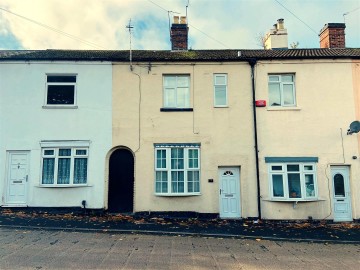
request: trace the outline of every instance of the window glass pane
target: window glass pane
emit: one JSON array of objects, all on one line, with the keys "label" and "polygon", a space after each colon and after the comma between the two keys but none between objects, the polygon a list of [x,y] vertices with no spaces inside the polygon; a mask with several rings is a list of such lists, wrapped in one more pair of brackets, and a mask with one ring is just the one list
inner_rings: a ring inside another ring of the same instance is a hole
[{"label": "window glass pane", "polygon": [[306,197],[314,197],[315,195],[314,179],[314,175],[310,174],[306,174],[305,177],[305,183],[306,193]]},{"label": "window glass pane", "polygon": [[47,76],[47,82],[52,82],[69,83],[76,82],[76,76],[62,75],[51,75]]},{"label": "window glass pane", "polygon": [[189,88],[179,87],[177,89],[177,96],[176,107],[181,108],[185,108],[189,107]]},{"label": "window glass pane", "polygon": [[63,104],[67,105],[70,104],[74,104],[74,100],[75,86],[73,85],[48,85],[47,100],[47,104]]},{"label": "window glass pane", "polygon": [[69,184],[70,182],[70,163],[71,159],[69,158],[59,158],[58,163],[58,176],[57,183],[60,184]]},{"label": "window glass pane", "polygon": [[293,105],[295,104],[295,100],[293,88],[293,85],[289,84],[284,84],[283,86],[284,104],[285,105]]},{"label": "window glass pane", "polygon": [[189,85],[189,77],[185,76],[178,76],[177,79],[177,87],[186,87],[186,89]]},{"label": "window glass pane", "polygon": [[199,171],[188,171],[188,192],[199,192]]},{"label": "window glass pane", "polygon": [[171,172],[171,178],[172,188],[172,192],[177,193],[183,193],[184,191],[184,172],[182,171],[175,171]]},{"label": "window glass pane", "polygon": [[279,81],[279,76],[275,75],[270,75],[269,78],[269,82],[274,82]]},{"label": "window glass pane", "polygon": [[282,166],[280,165],[273,165],[275,166],[271,166],[271,170],[274,171],[282,171]]},{"label": "window glass pane", "polygon": [[171,168],[174,169],[184,169],[184,149],[180,148],[172,148],[171,151]]},{"label": "window glass pane", "polygon": [[334,189],[335,197],[345,197],[345,186],[344,179],[343,175],[339,174],[336,174],[334,177]]},{"label": "window glass pane", "polygon": [[312,171],[313,170],[313,166],[311,165],[304,165],[304,170],[308,171]]},{"label": "window glass pane", "polygon": [[287,171],[299,171],[299,165],[287,165]]},{"label": "window glass pane", "polygon": [[189,149],[188,151],[189,155],[188,160],[189,158],[188,162],[189,160],[188,164],[189,168],[198,168],[198,150],[194,149]]},{"label": "window glass pane", "polygon": [[157,150],[156,164],[156,168],[166,168],[166,150]]},{"label": "window glass pane", "polygon": [[273,196],[276,197],[284,197],[283,180],[283,176],[281,175],[272,175],[273,192]]},{"label": "window glass pane", "polygon": [[74,162],[74,184],[86,184],[87,180],[87,158],[76,158]]},{"label": "window glass pane", "polygon": [[269,102],[270,106],[280,106],[281,104],[280,84],[270,83],[269,86]]},{"label": "window glass pane", "polygon": [[226,100],[226,86],[215,86],[215,105],[219,106],[223,106],[227,105]]},{"label": "window glass pane", "polygon": [[71,156],[71,149],[59,149],[59,156]]},{"label": "window glass pane", "polygon": [[226,76],[224,75],[215,75],[215,84],[218,85],[226,85]]},{"label": "window glass pane", "polygon": [[168,192],[167,185],[168,181],[167,172],[156,172],[156,192],[159,193],[166,193]]},{"label": "window glass pane", "polygon": [[301,198],[301,191],[300,178],[300,174],[296,173],[296,174],[291,173],[293,174],[288,174],[288,179],[289,197],[292,198]]},{"label": "window glass pane", "polygon": [[164,86],[166,87],[175,88],[176,86],[176,77],[174,76],[165,76],[164,79]]},{"label": "window glass pane", "polygon": [[[54,158],[44,158],[43,161],[42,181],[42,184],[54,184],[55,160]],[[49,151],[51,151],[50,149]]]},{"label": "window glass pane", "polygon": [[44,155],[54,155],[54,150],[44,150]]},{"label": "window glass pane", "polygon": [[293,75],[282,75],[281,78],[282,82],[293,82]]},{"label": "window glass pane", "polygon": [[76,150],[76,155],[87,155],[87,150]]},{"label": "window glass pane", "polygon": [[176,107],[176,93],[175,88],[166,88],[165,91],[164,102],[165,102],[164,106],[169,107]]}]

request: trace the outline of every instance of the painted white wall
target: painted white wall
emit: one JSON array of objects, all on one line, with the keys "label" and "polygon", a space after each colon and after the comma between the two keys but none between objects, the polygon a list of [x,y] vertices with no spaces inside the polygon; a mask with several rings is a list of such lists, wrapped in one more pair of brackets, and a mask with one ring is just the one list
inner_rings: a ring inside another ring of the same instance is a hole
[{"label": "painted white wall", "polygon": [[[111,102],[112,92],[112,64],[105,62],[18,62],[7,63],[1,62],[0,67],[0,182],[1,203],[4,204],[6,200],[6,175],[7,151],[18,150],[30,150],[30,171],[28,189],[28,206],[45,207],[64,207],[81,206],[81,201],[86,199],[88,208],[104,208],[104,181],[105,159],[106,153],[110,150],[112,142]],[[90,140],[88,164],[88,187],[55,188],[41,187],[41,151],[40,144],[41,140]],[[77,109],[56,109],[44,108],[46,91],[46,73],[69,74],[77,74]]]}]

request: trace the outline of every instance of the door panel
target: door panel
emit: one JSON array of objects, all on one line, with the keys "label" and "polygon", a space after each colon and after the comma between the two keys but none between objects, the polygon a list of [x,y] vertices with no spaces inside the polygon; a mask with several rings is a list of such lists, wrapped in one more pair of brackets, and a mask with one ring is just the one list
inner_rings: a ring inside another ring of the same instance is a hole
[{"label": "door panel", "polygon": [[28,181],[29,161],[29,152],[9,152],[8,159],[7,185],[7,190],[6,203],[11,205],[12,204],[26,205],[27,201],[27,185]]},{"label": "door panel", "polygon": [[220,194],[220,218],[241,218],[240,208],[241,210],[240,203],[240,172],[239,168],[235,167],[229,167],[225,168],[219,168]]},{"label": "door panel", "polygon": [[349,167],[343,166],[332,166],[331,169],[332,175],[333,197],[333,203],[334,221],[352,221],[352,215],[351,198],[349,178]]}]

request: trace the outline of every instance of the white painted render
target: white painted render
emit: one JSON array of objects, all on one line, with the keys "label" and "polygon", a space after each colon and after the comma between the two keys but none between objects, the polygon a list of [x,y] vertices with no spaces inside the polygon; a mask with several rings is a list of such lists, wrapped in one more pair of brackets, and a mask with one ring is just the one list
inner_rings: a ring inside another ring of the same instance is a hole
[{"label": "white painted render", "polygon": [[[30,151],[30,168],[27,195],[27,206],[34,207],[66,207],[81,206],[81,201],[86,200],[88,208],[104,208],[104,184],[105,156],[111,147],[112,131],[111,113],[112,105],[112,63],[104,62],[1,62],[0,67],[0,184],[1,204],[5,205],[7,184],[6,171],[8,152],[17,150]],[[88,185],[84,187],[41,187],[41,152],[40,141],[45,141],[59,140],[63,141],[80,140],[90,141],[88,163]],[[47,73],[58,74],[77,74],[77,108],[66,109],[56,108],[42,108],[45,104],[46,84],[46,77]]]}]

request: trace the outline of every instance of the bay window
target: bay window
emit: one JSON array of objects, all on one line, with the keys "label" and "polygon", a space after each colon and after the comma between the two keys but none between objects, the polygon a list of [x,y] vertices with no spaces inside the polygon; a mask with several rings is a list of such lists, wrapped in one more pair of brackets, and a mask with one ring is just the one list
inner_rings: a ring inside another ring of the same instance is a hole
[{"label": "bay window", "polygon": [[200,194],[200,144],[155,144],[155,193],[163,195],[183,195]]}]

